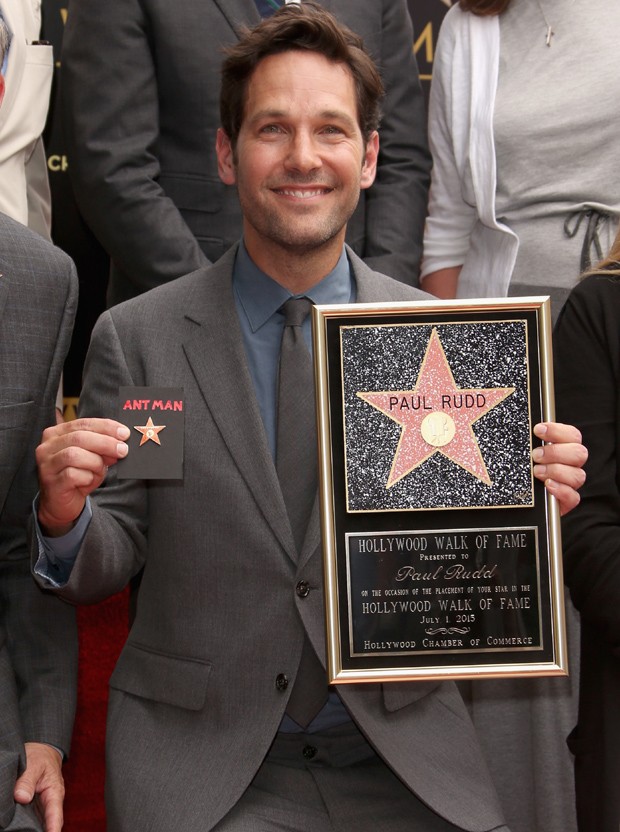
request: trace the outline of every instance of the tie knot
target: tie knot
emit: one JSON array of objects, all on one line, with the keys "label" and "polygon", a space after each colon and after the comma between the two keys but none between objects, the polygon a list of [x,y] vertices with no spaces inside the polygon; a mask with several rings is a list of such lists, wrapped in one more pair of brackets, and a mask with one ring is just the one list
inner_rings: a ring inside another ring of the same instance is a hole
[{"label": "tie knot", "polygon": [[309,314],[313,304],[309,298],[305,297],[299,298],[291,298],[282,305],[281,310],[285,317],[285,326],[301,326]]}]

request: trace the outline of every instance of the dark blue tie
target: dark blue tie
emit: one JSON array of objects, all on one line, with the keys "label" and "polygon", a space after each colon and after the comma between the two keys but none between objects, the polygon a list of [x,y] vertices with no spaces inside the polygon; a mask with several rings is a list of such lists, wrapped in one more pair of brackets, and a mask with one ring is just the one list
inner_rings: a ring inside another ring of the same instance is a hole
[{"label": "dark blue tie", "polygon": [[263,18],[269,17],[283,5],[283,0],[255,0],[256,7]]}]

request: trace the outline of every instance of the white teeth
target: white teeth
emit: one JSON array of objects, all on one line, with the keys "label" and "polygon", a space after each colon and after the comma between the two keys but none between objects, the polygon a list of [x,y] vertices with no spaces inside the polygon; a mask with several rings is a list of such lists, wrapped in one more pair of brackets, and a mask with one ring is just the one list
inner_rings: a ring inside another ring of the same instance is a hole
[{"label": "white teeth", "polygon": [[298,198],[309,198],[321,195],[325,192],[321,189],[311,191],[303,190],[281,189],[281,194],[292,196]]}]

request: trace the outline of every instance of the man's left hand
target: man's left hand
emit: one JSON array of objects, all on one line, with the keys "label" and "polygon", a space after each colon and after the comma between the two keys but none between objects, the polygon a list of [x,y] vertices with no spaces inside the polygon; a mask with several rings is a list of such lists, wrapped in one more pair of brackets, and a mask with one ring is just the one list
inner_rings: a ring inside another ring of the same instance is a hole
[{"label": "man's left hand", "polygon": [[17,779],[14,790],[14,798],[17,803],[27,804],[35,799],[37,812],[43,821],[46,832],[61,832],[63,821],[64,782],[61,771],[62,759],[58,751],[52,746],[41,743],[25,743],[27,766],[23,774]]},{"label": "man's left hand", "polygon": [[533,449],[532,456],[534,463],[534,475],[545,483],[547,489],[558,501],[561,515],[564,515],[577,506],[580,500],[578,490],[584,484],[586,475],[583,468],[588,456],[587,448],[581,443],[582,437],[578,429],[572,426],[551,422],[537,424],[534,429],[535,435],[547,444]]}]

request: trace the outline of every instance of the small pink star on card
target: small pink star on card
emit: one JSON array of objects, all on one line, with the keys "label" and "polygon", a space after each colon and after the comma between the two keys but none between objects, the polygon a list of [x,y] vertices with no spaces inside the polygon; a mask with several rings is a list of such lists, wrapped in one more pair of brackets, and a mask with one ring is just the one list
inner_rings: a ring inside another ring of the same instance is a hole
[{"label": "small pink star on card", "polygon": [[134,428],[142,434],[140,445],[141,446],[150,440],[158,445],[162,445],[158,434],[167,426],[163,425],[155,426],[152,419],[149,415],[145,426],[134,426]]}]

